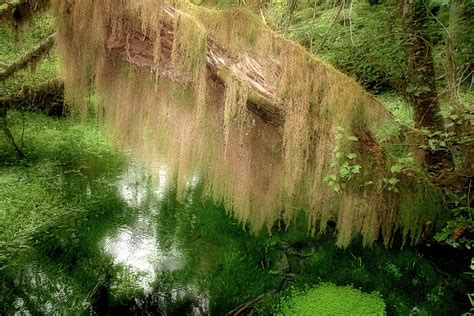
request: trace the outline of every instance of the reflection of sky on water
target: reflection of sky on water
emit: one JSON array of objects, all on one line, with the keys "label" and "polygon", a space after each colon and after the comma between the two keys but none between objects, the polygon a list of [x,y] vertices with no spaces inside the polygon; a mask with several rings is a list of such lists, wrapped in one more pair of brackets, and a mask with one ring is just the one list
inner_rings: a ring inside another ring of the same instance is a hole
[{"label": "reflection of sky on water", "polygon": [[150,219],[140,215],[136,222],[131,226],[123,226],[119,228],[115,234],[106,237],[104,243],[106,252],[113,256],[115,264],[119,264],[131,270],[131,272],[135,272],[139,279],[137,281],[145,290],[149,290],[151,282],[155,281],[156,275],[156,271],[170,271],[180,268],[181,264],[181,254],[177,248],[173,247],[164,252],[161,248],[156,235],[156,228],[148,222]]},{"label": "reflection of sky on water", "polygon": [[[117,183],[117,187],[123,199],[132,207],[139,207],[148,193],[148,174],[142,169],[135,165],[131,165],[119,179]],[[154,183],[156,184],[153,188],[155,198],[159,201],[162,200],[166,192],[167,178],[165,166],[155,166],[152,171],[157,176]]]},{"label": "reflection of sky on water", "polygon": [[[169,271],[177,269],[181,266],[181,252],[174,246],[164,251],[160,245],[157,233],[157,224],[154,217],[157,213],[156,209],[152,207],[147,207],[147,209],[139,209],[140,214],[137,217],[136,221],[130,225],[121,226],[112,234],[106,237],[104,241],[104,250],[114,258],[114,263],[122,265],[139,277],[137,281],[145,290],[149,290],[151,282],[155,280],[157,271]],[[156,171],[159,176],[159,184],[150,191],[148,187],[148,182],[147,177],[144,171],[133,165],[122,175],[117,184],[120,193],[129,206],[136,208],[140,208],[148,193],[154,195],[153,199],[161,200],[164,196],[166,188],[166,172],[164,168],[158,168]]]},{"label": "reflection of sky on water", "polygon": [[[130,208],[130,212],[136,212],[136,216],[133,222],[113,228],[98,244],[104,252],[111,256],[115,265],[120,268],[109,289],[111,291],[131,281],[135,288],[142,288],[146,293],[150,293],[152,282],[156,280],[160,271],[171,271],[182,268],[184,263],[183,254],[176,241],[170,245],[158,236],[157,217],[161,200],[165,197],[166,189],[166,169],[162,167],[154,169],[154,173],[158,176],[151,186],[149,174],[133,164],[124,174],[120,176],[115,184],[121,196]],[[63,266],[58,270],[55,264],[48,265],[43,262],[36,262],[30,261],[18,275],[15,281],[15,286],[22,289],[23,297],[17,297],[12,307],[15,315],[35,315],[28,310],[32,305],[38,313],[49,315],[73,315],[80,314],[92,308],[91,302],[103,280],[99,277],[96,287],[89,293],[82,293],[78,282],[74,277],[63,271]],[[191,284],[182,286],[171,289],[171,299],[175,301],[187,297],[193,297],[193,315],[199,315],[208,313],[209,301],[209,295],[200,291],[198,287]],[[198,182],[198,177],[194,176],[185,184],[188,189],[194,188]],[[92,195],[89,184],[86,189],[86,195]],[[150,198],[153,202],[149,204]]]},{"label": "reflection of sky on water", "polygon": [[[158,176],[150,188],[149,174],[135,165],[131,165],[128,169],[119,179],[116,185],[122,197],[132,209],[138,212],[136,220],[129,225],[123,225],[103,239],[103,249],[112,256],[115,264],[126,268],[125,274],[120,274],[118,278],[133,279],[137,286],[143,288],[145,292],[149,292],[153,281],[157,279],[157,273],[164,271],[171,271],[181,268],[183,264],[183,255],[176,242],[166,247],[160,246],[160,238],[157,234],[158,229],[156,219],[159,209],[159,203],[165,197],[167,182],[166,168],[162,166],[153,168],[153,172]],[[200,292],[197,287],[191,285],[173,289],[172,294],[173,302],[188,296],[193,297],[197,304],[193,308],[193,315],[199,315],[208,313],[209,299],[208,294]],[[198,176],[193,176],[186,184],[186,189],[194,189],[199,181]],[[157,203],[143,203],[149,200],[151,194],[152,199]]]}]

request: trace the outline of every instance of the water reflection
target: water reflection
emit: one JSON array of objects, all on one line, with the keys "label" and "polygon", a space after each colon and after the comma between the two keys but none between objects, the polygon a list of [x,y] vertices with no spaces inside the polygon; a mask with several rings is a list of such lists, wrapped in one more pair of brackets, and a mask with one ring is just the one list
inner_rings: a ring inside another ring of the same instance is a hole
[{"label": "water reflection", "polygon": [[[151,293],[160,273],[173,271],[182,268],[184,259],[180,246],[176,240],[163,240],[163,236],[158,235],[160,228],[157,219],[166,191],[167,180],[165,167],[156,167],[154,171],[158,176],[158,181],[151,181],[149,174],[136,165],[132,164],[125,173],[121,175],[116,185],[123,199],[138,213],[136,219],[133,223],[121,226],[107,235],[102,242],[102,246],[106,253],[112,256],[115,265],[125,268],[124,273],[118,274],[112,289],[120,289],[120,282],[129,284],[132,279],[139,288],[143,289],[145,295],[151,294],[159,299],[161,305],[166,305],[166,298],[171,302],[184,301],[189,301],[190,311],[192,315],[208,314],[209,299],[208,295],[199,291],[197,287],[191,284],[181,287],[169,289],[168,295],[162,295],[158,293]],[[195,187],[198,180],[196,176],[187,183],[188,188]]]},{"label": "water reflection", "polygon": [[[180,210],[173,203],[167,205],[166,168],[156,167],[154,171],[160,181],[152,181],[149,173],[132,163],[120,176],[102,181],[70,177],[71,198],[93,201],[91,209],[85,208],[69,219],[64,219],[59,227],[53,227],[38,234],[38,247],[30,251],[22,264],[0,275],[0,285],[10,288],[11,305],[7,310],[16,315],[33,315],[37,314],[70,315],[87,313],[95,315],[108,314],[118,311],[124,306],[129,313],[147,314],[151,311],[169,310],[173,304],[185,310],[185,314],[198,315],[209,313],[209,295],[191,282],[168,282],[167,276],[186,266],[185,248],[178,240],[176,231],[192,225],[178,220]],[[192,189],[199,180],[195,177],[188,182],[187,187]],[[192,208],[188,202],[187,212]],[[73,190],[77,185],[81,189]],[[0,305],[0,314],[4,311]],[[8,293],[3,288],[1,293]]]},{"label": "water reflection", "polygon": [[[147,172],[137,164],[131,163],[124,173],[120,176],[118,181],[116,184],[122,198],[126,201],[129,206],[138,208],[143,207],[142,204],[150,192],[149,192],[151,184],[150,173]],[[157,201],[162,200],[165,195],[166,191],[167,178],[166,169],[164,166],[151,166],[150,168],[152,173],[158,176],[154,178],[153,186],[152,186],[154,197]],[[156,210],[150,210],[155,213],[156,213]]]},{"label": "water reflection", "polygon": [[120,227],[115,233],[106,237],[104,243],[104,250],[114,258],[114,264],[124,266],[139,277],[137,281],[145,291],[150,291],[152,282],[156,279],[156,271],[170,271],[180,268],[182,255],[176,246],[165,251],[160,246],[156,233],[156,225],[151,218],[141,215],[133,225]]},{"label": "water reflection", "polygon": [[[157,225],[155,217],[158,212],[156,207],[158,202],[163,198],[165,192],[166,178],[166,173],[163,167],[155,171],[159,174],[160,181],[158,185],[150,187],[149,176],[141,169],[136,165],[132,164],[128,170],[122,175],[117,183],[118,190],[125,201],[139,213],[134,223],[120,227],[115,231],[106,236],[103,242],[103,246],[106,252],[114,258],[114,264],[123,266],[129,269],[132,274],[138,276],[137,282],[147,292],[151,290],[151,284],[156,278],[156,271],[169,271],[177,269],[181,266],[181,259],[182,255],[175,244],[171,249],[164,250],[160,247],[159,236],[157,236]],[[150,198],[153,203],[150,203]]]},{"label": "water reflection", "polygon": [[[86,309],[90,306],[86,297],[81,297],[74,286],[75,282],[59,271],[55,270],[49,271],[36,262],[27,265],[25,270],[18,277],[15,281],[15,286],[22,289],[22,297],[17,297],[14,302],[15,315],[33,315],[27,308],[34,304],[34,310],[43,314],[50,315],[57,315],[65,313],[77,313]],[[52,273],[54,273],[54,277],[52,280]]]}]

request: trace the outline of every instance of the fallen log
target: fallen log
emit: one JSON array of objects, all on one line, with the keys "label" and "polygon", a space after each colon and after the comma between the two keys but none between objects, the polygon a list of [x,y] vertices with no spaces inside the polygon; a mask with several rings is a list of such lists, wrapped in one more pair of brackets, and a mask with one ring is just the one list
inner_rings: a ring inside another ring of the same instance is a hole
[{"label": "fallen log", "polygon": [[24,111],[40,111],[49,116],[60,116],[64,115],[64,84],[62,80],[58,78],[55,78],[33,86],[23,86],[20,90],[10,93],[10,94],[0,98],[0,109],[4,109],[8,110],[10,109]]},{"label": "fallen log", "polygon": [[[283,106],[282,101],[276,93],[276,87],[266,80],[260,69],[268,66],[268,61],[248,54],[244,60],[236,60],[216,41],[210,35],[207,39],[207,53],[206,60],[209,77],[223,88],[230,77],[236,78],[250,87],[247,102],[247,109],[259,117],[265,122],[276,127],[281,127],[284,121]],[[156,68],[154,52],[154,38],[145,34],[140,29],[136,29],[127,34],[123,34],[122,38],[127,40],[115,42],[111,49],[113,53],[121,56],[124,60],[133,65],[142,68],[147,68],[151,71]],[[177,17],[176,9],[169,4],[163,6],[164,17],[161,24],[160,37],[161,45],[160,75],[177,81],[186,82],[184,77],[170,70],[169,64],[172,52],[174,37],[174,27]],[[273,67],[279,67],[276,63]]]},{"label": "fallen log", "polygon": [[[382,237],[386,247],[392,244],[395,234],[401,231],[403,239],[415,244],[421,240],[427,218],[433,222],[442,214],[437,192],[416,179],[401,182],[396,195],[377,183],[392,176],[390,168],[396,161],[386,154],[374,135],[392,117],[387,109],[353,80],[308,52],[301,46],[279,35],[262,23],[260,18],[244,8],[217,10],[200,7],[186,1],[165,2],[158,0],[137,1],[119,0],[95,1],[91,0],[71,1],[55,0],[54,5],[58,21],[58,53],[65,76],[66,99],[86,110],[88,93],[92,90],[98,95],[100,114],[114,139],[146,160],[167,166],[179,196],[193,176],[201,179],[208,195],[218,202],[256,233],[265,228],[270,230],[279,219],[290,225],[301,209],[307,214],[309,233],[324,232],[329,222],[336,222],[337,246],[346,247],[357,235],[362,234],[364,246]],[[350,166],[349,175],[340,170]]]}]

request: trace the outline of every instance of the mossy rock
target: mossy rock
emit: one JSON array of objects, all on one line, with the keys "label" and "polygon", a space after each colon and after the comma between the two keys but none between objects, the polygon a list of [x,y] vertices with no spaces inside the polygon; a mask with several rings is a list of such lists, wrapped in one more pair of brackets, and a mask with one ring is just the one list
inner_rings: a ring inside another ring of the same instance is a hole
[{"label": "mossy rock", "polygon": [[297,316],[314,315],[386,315],[384,302],[378,294],[372,294],[364,293],[350,286],[339,286],[329,283],[324,283],[316,287],[306,290],[293,290],[290,296],[281,301],[277,315],[299,315]]}]

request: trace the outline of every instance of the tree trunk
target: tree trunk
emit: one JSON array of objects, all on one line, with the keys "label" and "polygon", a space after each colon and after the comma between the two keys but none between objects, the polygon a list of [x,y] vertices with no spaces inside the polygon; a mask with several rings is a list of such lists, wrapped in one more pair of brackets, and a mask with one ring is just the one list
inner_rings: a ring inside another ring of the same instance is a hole
[{"label": "tree trunk", "polygon": [[[428,36],[427,31],[429,19],[429,12],[423,0],[400,0],[402,19],[402,26],[405,39],[405,49],[407,56],[407,66],[408,70],[407,79],[406,95],[410,103],[414,107],[416,126],[419,128],[425,128],[431,130],[441,130],[443,126],[442,118],[438,116],[439,110],[439,106],[435,78],[434,65],[432,53],[432,45]],[[451,158],[446,156],[446,152],[436,151],[427,151],[425,154],[425,161],[428,167],[432,168],[437,166],[445,160],[451,160]]]}]

